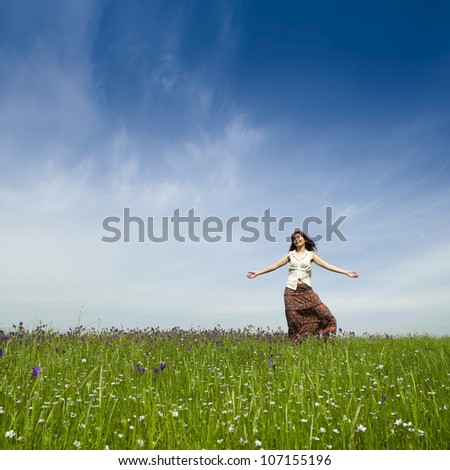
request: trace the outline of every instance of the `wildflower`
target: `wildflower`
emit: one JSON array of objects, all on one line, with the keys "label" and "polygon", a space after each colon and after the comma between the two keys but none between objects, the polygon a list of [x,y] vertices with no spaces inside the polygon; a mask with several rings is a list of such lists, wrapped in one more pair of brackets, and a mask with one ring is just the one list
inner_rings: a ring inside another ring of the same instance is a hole
[{"label": "wildflower", "polygon": [[31,376],[34,377],[38,376],[41,372],[42,369],[41,368],[39,365],[37,365],[32,368]]},{"label": "wildflower", "polygon": [[105,450],[110,450],[109,445],[106,445],[104,449]]},{"label": "wildflower", "polygon": [[171,412],[173,417],[178,417],[179,415],[178,411],[173,411]]},{"label": "wildflower", "polygon": [[382,395],[382,396],[379,402],[377,402],[381,405],[383,405],[387,398],[385,397],[387,396]]},{"label": "wildflower", "polygon": [[81,362],[84,363],[88,362],[87,361],[87,359],[83,358],[82,358]]},{"label": "wildflower", "polygon": [[159,371],[159,368],[155,367],[154,369],[153,367],[153,372],[156,373],[160,372]]},{"label": "wildflower", "polygon": [[76,413],[72,412],[71,411],[70,416],[71,418],[75,418],[77,416]]},{"label": "wildflower", "polygon": [[3,414],[4,412],[3,407],[0,407],[0,414]]},{"label": "wildflower", "polygon": [[255,440],[255,445],[256,447],[260,447],[262,446],[262,442],[258,440]]},{"label": "wildflower", "polygon": [[398,419],[393,423],[398,426],[404,423],[403,422],[401,419],[400,419]]},{"label": "wildflower", "polygon": [[141,373],[141,374],[145,373],[145,368],[140,368],[142,367],[138,364],[139,365],[136,365],[135,369],[136,371]]},{"label": "wildflower", "polygon": [[377,366],[377,367],[375,368],[380,370],[384,368],[384,365],[381,364]]},{"label": "wildflower", "polygon": [[160,369],[161,371],[165,369],[166,369],[167,365],[166,363],[161,363],[160,365]]},{"label": "wildflower", "polygon": [[144,417],[146,416],[142,415],[140,417],[139,415],[139,420],[142,421],[146,418]]},{"label": "wildflower", "polygon": [[335,434],[339,434],[341,432],[337,429],[333,429],[333,431]]},{"label": "wildflower", "polygon": [[15,431],[14,430],[10,430],[5,433],[5,437],[8,438],[12,439],[15,435]]},{"label": "wildflower", "polygon": [[221,444],[223,441],[223,439],[218,439],[217,442],[219,444]]},{"label": "wildflower", "polygon": [[81,442],[77,440],[76,439],[73,443],[73,445],[77,448],[79,448],[81,446]]},{"label": "wildflower", "polygon": [[138,446],[142,448],[143,446],[144,448],[145,441],[142,439],[138,439],[137,444],[138,442]]},{"label": "wildflower", "polygon": [[228,429],[228,430],[230,433],[234,431],[234,426],[235,425],[231,424]]},{"label": "wildflower", "polygon": [[4,350],[0,349],[0,357],[4,356],[3,355],[3,351]]},{"label": "wildflower", "polygon": [[326,429],[322,427],[318,430],[322,433],[325,433],[326,431]]},{"label": "wildflower", "polygon": [[357,430],[361,432],[365,432],[366,431],[366,427],[362,426],[364,425],[359,424]]},{"label": "wildflower", "polygon": [[86,424],[82,423],[80,423],[79,426],[80,429],[85,429],[86,428]]},{"label": "wildflower", "polygon": [[418,435],[422,437],[423,435],[424,437],[425,432],[423,430],[417,429]]}]

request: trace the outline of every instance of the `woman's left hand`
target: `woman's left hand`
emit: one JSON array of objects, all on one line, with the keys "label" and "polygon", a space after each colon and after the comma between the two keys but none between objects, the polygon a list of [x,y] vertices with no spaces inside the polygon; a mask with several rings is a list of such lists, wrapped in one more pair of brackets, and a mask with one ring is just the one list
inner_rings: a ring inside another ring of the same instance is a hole
[{"label": "woman's left hand", "polygon": [[358,273],[351,271],[347,271],[347,273],[346,273],[349,277],[353,278],[357,278],[359,277]]}]

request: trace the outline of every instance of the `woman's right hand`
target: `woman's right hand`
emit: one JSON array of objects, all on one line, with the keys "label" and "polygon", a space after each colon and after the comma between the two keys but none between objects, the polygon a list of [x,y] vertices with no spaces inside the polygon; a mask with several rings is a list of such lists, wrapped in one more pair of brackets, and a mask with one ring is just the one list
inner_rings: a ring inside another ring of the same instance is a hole
[{"label": "woman's right hand", "polygon": [[247,278],[252,279],[253,279],[257,276],[257,272],[253,271],[250,271],[249,273],[248,271]]}]

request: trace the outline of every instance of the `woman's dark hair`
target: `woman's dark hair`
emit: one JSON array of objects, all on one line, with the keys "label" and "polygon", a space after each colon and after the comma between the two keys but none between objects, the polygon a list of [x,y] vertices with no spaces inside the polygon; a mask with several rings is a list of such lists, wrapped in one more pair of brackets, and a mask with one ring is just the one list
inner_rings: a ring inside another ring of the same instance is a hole
[{"label": "woman's dark hair", "polygon": [[289,250],[290,251],[294,251],[296,248],[294,242],[294,238],[296,234],[299,234],[304,238],[305,242],[305,246],[308,251],[315,251],[316,253],[317,249],[316,244],[310,237],[300,230],[296,230],[291,236],[291,244]]}]

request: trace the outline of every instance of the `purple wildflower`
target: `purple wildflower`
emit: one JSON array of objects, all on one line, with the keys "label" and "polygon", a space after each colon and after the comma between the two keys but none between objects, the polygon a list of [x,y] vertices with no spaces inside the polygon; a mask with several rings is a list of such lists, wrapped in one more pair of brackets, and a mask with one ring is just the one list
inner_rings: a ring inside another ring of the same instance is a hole
[{"label": "purple wildflower", "polygon": [[141,374],[145,373],[145,369],[140,367],[139,363],[138,365],[136,365],[135,369],[136,371],[141,373]]},{"label": "purple wildflower", "polygon": [[4,350],[0,349],[0,357],[4,356],[3,355],[3,351]]},{"label": "purple wildflower", "polygon": [[153,372],[156,373],[158,373],[160,369],[156,367],[154,369],[153,367]]},{"label": "purple wildflower", "polygon": [[268,363],[269,367],[274,367],[275,369],[275,366],[272,360],[269,360]]},{"label": "purple wildflower", "polygon": [[382,395],[382,396],[379,402],[380,405],[384,404],[384,403],[386,400],[387,399],[386,396]]},{"label": "purple wildflower", "polygon": [[34,377],[38,376],[41,372],[42,369],[41,368],[39,365],[37,365],[32,368],[31,376]]},{"label": "purple wildflower", "polygon": [[160,365],[160,369],[161,371],[164,370],[167,366],[167,364],[165,363],[161,363]]}]

